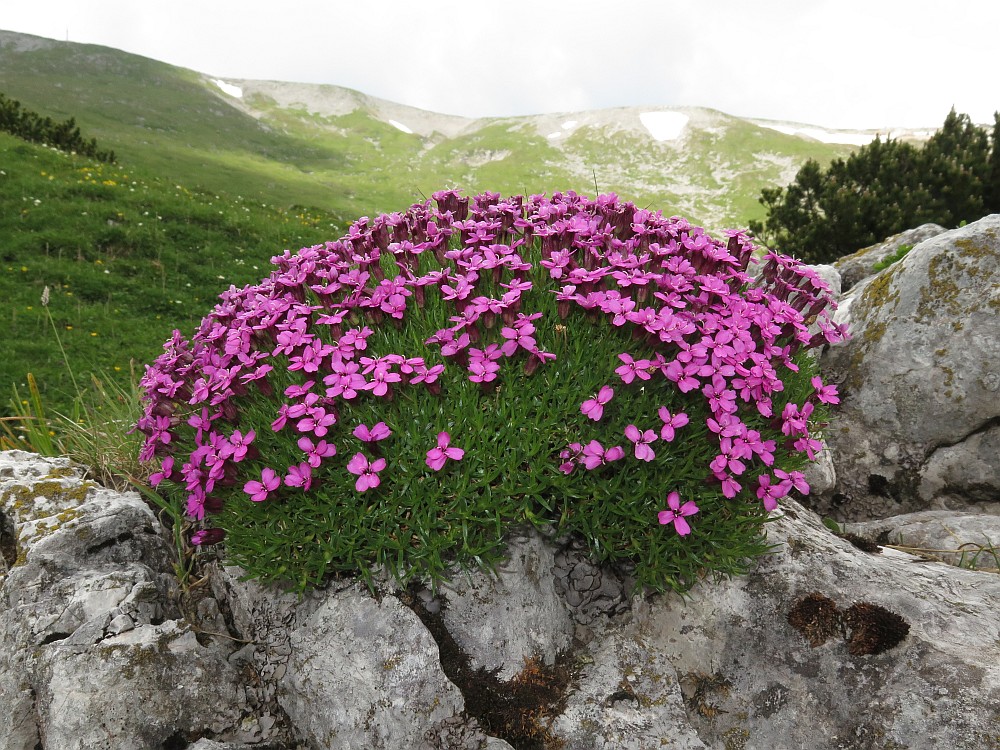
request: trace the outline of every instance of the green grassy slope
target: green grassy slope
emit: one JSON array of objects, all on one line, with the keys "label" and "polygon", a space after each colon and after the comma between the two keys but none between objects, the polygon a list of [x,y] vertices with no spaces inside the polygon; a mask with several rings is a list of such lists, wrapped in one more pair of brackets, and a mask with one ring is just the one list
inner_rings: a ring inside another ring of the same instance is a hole
[{"label": "green grassy slope", "polygon": [[[27,372],[34,372],[52,405],[67,410],[74,392],[69,370],[74,371],[78,383],[86,384],[89,372],[128,373],[130,359],[148,363],[175,327],[190,333],[227,286],[254,283],[269,272],[269,258],[287,248],[295,249],[336,236],[341,229],[334,216],[301,209],[278,208],[249,199],[194,190],[140,168],[113,166],[66,154],[0,133],[0,297],[3,301],[4,355],[0,360],[0,403],[5,402],[12,382],[23,392]],[[51,323],[40,303],[44,287],[50,288]],[[71,366],[67,369],[59,348],[61,342]]]}]

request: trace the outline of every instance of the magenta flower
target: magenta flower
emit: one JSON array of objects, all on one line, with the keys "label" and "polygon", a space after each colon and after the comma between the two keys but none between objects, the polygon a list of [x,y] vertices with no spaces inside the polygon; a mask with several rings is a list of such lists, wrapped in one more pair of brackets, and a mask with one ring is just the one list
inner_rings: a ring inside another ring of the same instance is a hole
[{"label": "magenta flower", "polygon": [[223,529],[215,528],[197,530],[191,537],[191,543],[196,546],[206,546],[216,544],[220,542],[224,539],[226,533]]},{"label": "magenta flower", "polygon": [[312,470],[309,463],[305,462],[288,468],[288,472],[284,478],[285,485],[292,487],[300,487],[304,492],[310,488],[312,480]]},{"label": "magenta flower", "polygon": [[689,420],[688,416],[685,412],[680,412],[672,416],[666,407],[659,407],[658,414],[663,423],[660,433],[660,437],[667,442],[673,441],[675,437],[675,430],[688,424]]},{"label": "magenta flower", "polygon": [[625,384],[631,384],[636,377],[642,380],[649,380],[651,376],[649,370],[652,363],[650,360],[644,359],[636,361],[627,353],[622,353],[617,356],[624,364],[618,367],[615,371]]},{"label": "magenta flower", "polygon": [[766,510],[771,511],[775,510],[778,504],[778,500],[786,495],[791,485],[781,482],[771,485],[771,476],[767,474],[763,474],[758,477],[758,487],[756,492],[757,497],[762,500]]},{"label": "magenta flower", "polygon": [[686,536],[692,531],[685,517],[697,513],[699,509],[694,501],[688,501],[681,505],[678,492],[674,491],[669,493],[667,498],[668,510],[659,511],[658,516],[659,523],[663,525],[674,524],[675,531],[681,536]]},{"label": "magenta flower", "polygon": [[321,464],[323,458],[331,457],[336,454],[336,446],[332,443],[328,443],[324,440],[320,440],[315,444],[308,436],[302,436],[297,442],[298,447],[306,454],[307,463],[314,468],[318,468]]},{"label": "magenta flower", "polygon": [[244,487],[244,491],[251,496],[251,500],[255,502],[261,502],[267,499],[269,495],[279,487],[281,483],[281,479],[273,469],[268,467],[263,469],[261,481],[252,480],[246,483]]},{"label": "magenta flower", "polygon": [[437,446],[428,451],[426,457],[426,463],[432,470],[437,471],[443,467],[447,459],[459,460],[463,458],[465,451],[460,448],[454,447],[450,445],[450,435],[446,432],[439,432],[437,438]]},{"label": "magenta flower", "polygon": [[801,472],[797,471],[786,472],[780,469],[775,469],[774,474],[777,478],[790,485],[803,494],[808,494],[810,490],[809,485]]},{"label": "magenta flower", "polygon": [[647,462],[652,461],[655,457],[655,453],[650,447],[650,443],[657,439],[655,432],[651,430],[640,431],[634,424],[629,424],[625,429],[625,435],[630,441],[634,443],[634,452],[636,458]]},{"label": "magenta flower", "polygon": [[156,487],[165,479],[169,479],[173,471],[173,466],[175,460],[173,456],[167,456],[162,461],[160,471],[152,474],[149,478],[149,482],[152,487]]},{"label": "magenta flower", "polygon": [[584,402],[581,406],[581,412],[586,416],[594,421],[598,421],[602,418],[605,405],[610,402],[614,394],[614,389],[607,385],[602,387],[594,397]]},{"label": "magenta flower", "polygon": [[354,455],[347,464],[348,471],[358,476],[355,485],[356,491],[363,492],[379,486],[380,480],[378,473],[386,467],[387,463],[384,458],[380,458],[370,463],[365,455],[359,452]]},{"label": "magenta flower", "polygon": [[585,466],[588,470],[592,470],[609,462],[621,459],[624,455],[624,451],[620,446],[616,446],[606,449],[597,440],[593,440],[582,448],[581,455]]},{"label": "magenta flower", "polygon": [[235,430],[228,440],[223,443],[219,450],[220,457],[224,459],[231,459],[234,463],[238,463],[245,458],[249,447],[255,437],[255,430],[250,430],[244,435],[239,430]]},{"label": "magenta flower", "polygon": [[811,383],[816,391],[816,398],[823,403],[832,404],[839,404],[840,401],[838,393],[838,389],[836,385],[823,385],[821,378],[817,376],[811,379]]},{"label": "magenta flower", "polygon": [[582,448],[581,444],[577,442],[573,442],[568,445],[568,447],[560,452],[560,458],[563,462],[559,468],[563,473],[568,475],[574,470],[576,463],[580,458],[582,452]]},{"label": "magenta flower", "polygon": [[362,442],[370,443],[379,441],[389,437],[392,433],[385,423],[380,421],[370,429],[364,424],[360,424],[354,429],[352,434]]}]

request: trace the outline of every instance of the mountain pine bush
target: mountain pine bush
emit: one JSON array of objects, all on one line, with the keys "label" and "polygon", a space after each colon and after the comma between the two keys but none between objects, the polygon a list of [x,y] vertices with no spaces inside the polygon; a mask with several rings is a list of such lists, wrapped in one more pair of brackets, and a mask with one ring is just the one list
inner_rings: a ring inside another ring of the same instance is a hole
[{"label": "mountain pine bush", "polygon": [[877,138],[847,158],[834,160],[826,171],[814,160],[807,161],[789,187],[764,189],[759,200],[768,210],[764,222],[750,222],[750,231],[770,246],[810,263],[828,263],[905,230],[930,221],[950,228],[1000,210],[1000,113],[996,114],[992,134],[952,110],[936,133],[920,148],[908,143]]}]

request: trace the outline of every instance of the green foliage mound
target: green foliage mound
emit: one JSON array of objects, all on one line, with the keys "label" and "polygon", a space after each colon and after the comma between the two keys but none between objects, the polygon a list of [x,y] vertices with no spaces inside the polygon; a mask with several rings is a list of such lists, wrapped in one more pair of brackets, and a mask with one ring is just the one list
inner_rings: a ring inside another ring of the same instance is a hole
[{"label": "green foliage mound", "polygon": [[832,302],[821,279],[791,259],[769,253],[755,278],[746,272],[755,250],[744,234],[733,232],[724,244],[678,218],[667,219],[606,194],[593,200],[574,194],[507,198],[487,192],[471,201],[452,191],[403,212],[358,220],[342,239],[274,257],[275,271],[258,285],[229,289],[190,340],[177,331],[142,380],[147,406],[138,427],[146,437],[141,459],[155,463],[151,484],[195,524],[194,545],[224,542],[226,556],[254,576],[305,588],[336,574],[368,576],[377,567],[406,578],[441,579],[453,565],[490,567],[503,555],[503,536],[511,524],[529,524],[584,537],[595,559],[629,566],[639,586],[684,591],[705,573],[736,574],[767,548],[762,526],[782,496],[809,489],[798,469],[820,449],[815,432],[837,391],[816,378],[808,348],[844,336],[827,318]]}]

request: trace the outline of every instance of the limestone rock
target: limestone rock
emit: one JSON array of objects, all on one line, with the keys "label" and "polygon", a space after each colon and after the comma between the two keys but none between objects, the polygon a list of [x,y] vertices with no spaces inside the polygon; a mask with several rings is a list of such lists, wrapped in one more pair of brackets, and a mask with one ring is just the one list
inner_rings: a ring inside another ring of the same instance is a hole
[{"label": "limestone rock", "polygon": [[508,558],[498,566],[496,577],[481,571],[459,576],[441,586],[440,593],[448,602],[442,613],[447,629],[470,659],[472,668],[499,669],[498,678],[507,681],[520,672],[528,658],[539,656],[547,664],[553,664],[558,653],[569,648],[574,633],[574,624],[565,601],[557,592],[551,572],[555,563],[555,548],[538,533],[529,532],[521,536],[508,539]]},{"label": "limestone rock", "polygon": [[875,273],[874,266],[893,256],[903,245],[915,246],[923,241],[946,231],[943,227],[932,223],[928,223],[893,236],[879,243],[860,250],[836,261],[834,265],[840,273],[842,284],[842,291],[844,292]]},{"label": "limestone rock", "polygon": [[1000,497],[996,463],[988,454],[997,441],[995,432],[1000,415],[1000,215],[993,215],[960,229],[942,233],[915,246],[904,259],[852,289],[842,298],[835,320],[850,323],[853,339],[830,347],[820,360],[826,379],[841,384],[841,404],[825,434],[836,463],[837,485],[813,506],[824,513],[851,520],[884,517],[931,507],[939,491],[946,488],[953,503]]},{"label": "limestone rock", "polygon": [[680,683],[671,664],[671,646],[634,637],[622,631],[613,631],[593,644],[586,654],[588,664],[579,671],[576,687],[568,697],[566,708],[554,722],[553,735],[570,747],[581,750],[644,750],[657,747],[662,738],[670,738],[669,747],[685,750],[702,750],[706,747],[690,724]]},{"label": "limestone rock", "polygon": [[144,750],[205,732],[220,733],[239,721],[241,702],[239,679],[220,651],[199,643],[194,632],[172,620],[160,625],[145,625],[122,634],[109,636],[92,645],[72,638],[45,648],[36,673],[36,695],[39,723],[46,748],[84,750]]},{"label": "limestone rock", "polygon": [[225,728],[239,718],[239,681],[227,663],[228,647],[200,645],[189,625],[180,622],[170,552],[155,516],[136,493],[120,493],[95,486],[65,459],[46,459],[18,451],[0,453],[0,511],[11,542],[4,550],[8,567],[0,586],[0,748],[33,750],[44,745],[48,750],[146,748]]},{"label": "limestone rock", "polygon": [[291,631],[291,654],[285,674],[280,683],[279,701],[300,733],[306,737],[310,747],[367,750],[419,747],[425,732],[440,722],[461,715],[465,705],[457,688],[443,675],[436,643],[416,615],[391,595],[376,601],[367,590],[355,586],[327,598],[302,624]]},{"label": "limestone rock", "polygon": [[995,613],[1000,597],[1000,576],[948,567],[891,550],[870,555],[829,533],[816,515],[787,499],[781,502],[786,515],[768,525],[769,541],[780,546],[775,554],[764,558],[752,574],[723,582],[699,584],[685,603],[673,596],[637,601],[629,636],[641,643],[655,643],[667,653],[671,669],[662,671],[664,681],[676,674],[684,693],[689,725],[708,748],[808,747],[823,750],[846,748],[984,748],[995,742],[995,707],[1000,699],[1000,626]]},{"label": "limestone rock", "polygon": [[[198,613],[220,636],[181,616],[168,566],[169,554],[154,515],[130,493],[110,493],[88,485],[67,462],[18,453],[0,453],[0,506],[7,570],[0,583],[0,742],[1,750],[186,747],[201,750],[395,748],[426,750],[511,750],[494,723],[479,720],[442,663],[443,644],[465,648],[467,661],[491,670],[524,665],[525,655],[542,657],[509,680],[495,679],[495,701],[509,707],[527,672],[561,691],[538,712],[530,702],[519,710],[554,745],[583,750],[677,748],[724,750],[731,748],[807,747],[822,750],[941,747],[970,750],[996,744],[995,706],[1000,704],[1000,575],[933,562],[889,548],[871,555],[832,534],[814,513],[787,499],[766,532],[776,549],[744,577],[698,583],[686,599],[671,595],[629,597],[628,573],[593,564],[577,544],[531,532],[509,537],[510,559],[492,576],[475,574],[449,582],[434,621],[422,620],[436,600],[386,585],[377,597],[361,583],[338,581],[300,597],[248,580],[237,569],[213,563],[204,568],[212,587],[183,611]],[[952,515],[892,520],[856,530],[938,545],[933,525],[960,538],[993,533],[982,516],[975,527]],[[552,673],[536,666],[550,655],[556,660]]]},{"label": "limestone rock", "polygon": [[941,510],[933,510],[895,516],[875,521],[844,524],[844,531],[883,544],[890,544],[907,548],[915,555],[944,562],[953,565],[980,570],[995,570],[1000,568],[1000,514],[969,513]]}]

